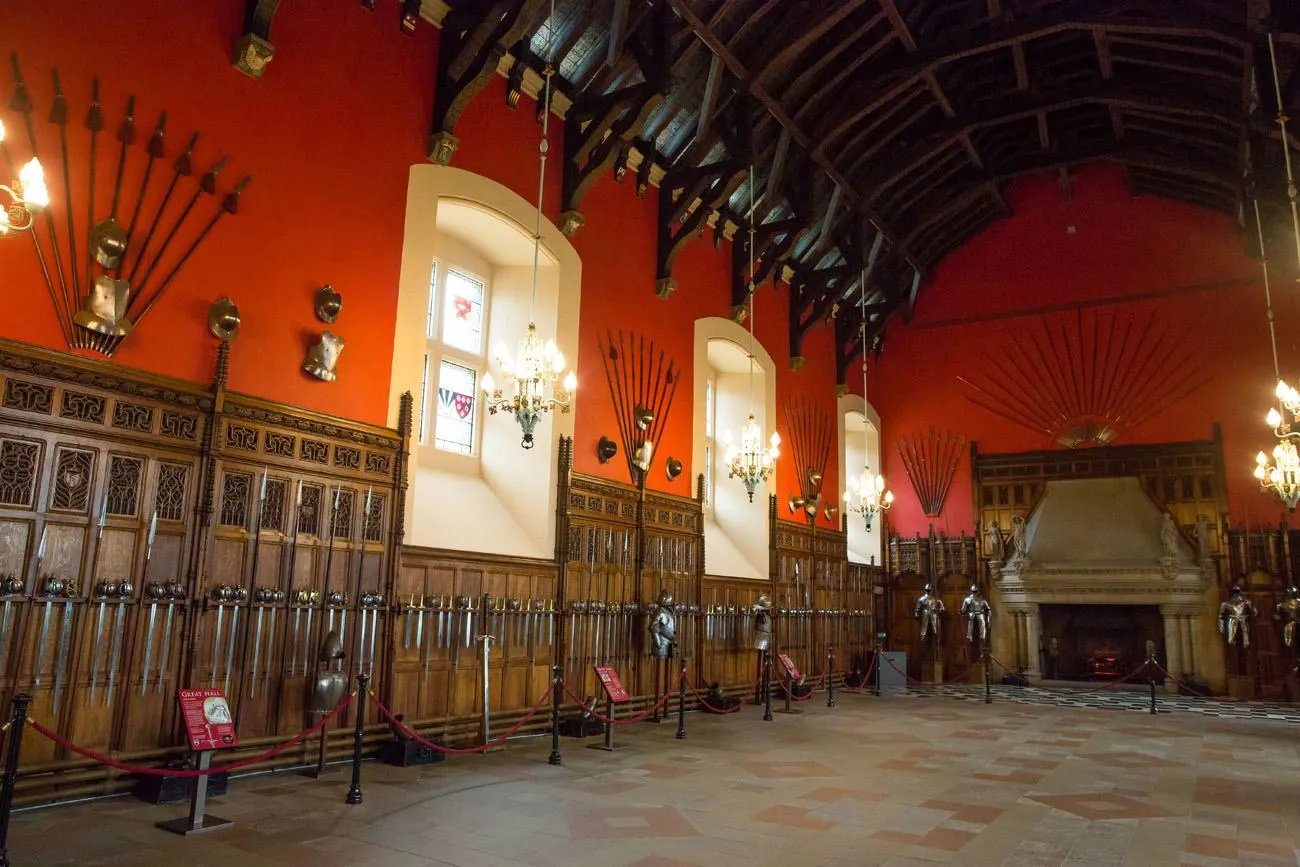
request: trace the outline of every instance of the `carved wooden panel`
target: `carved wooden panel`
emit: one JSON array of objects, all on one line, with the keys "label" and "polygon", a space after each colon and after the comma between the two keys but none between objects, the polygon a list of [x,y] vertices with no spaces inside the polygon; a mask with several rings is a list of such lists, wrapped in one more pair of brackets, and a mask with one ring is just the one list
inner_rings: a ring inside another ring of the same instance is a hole
[{"label": "carved wooden panel", "polygon": [[117,517],[136,517],[139,513],[139,508],[144,468],[144,458],[114,454],[109,459],[107,495],[105,501],[104,513]]},{"label": "carved wooden panel", "polygon": [[0,505],[18,506],[29,509],[34,503],[37,468],[41,449],[39,444],[31,441],[6,438],[0,438]]}]

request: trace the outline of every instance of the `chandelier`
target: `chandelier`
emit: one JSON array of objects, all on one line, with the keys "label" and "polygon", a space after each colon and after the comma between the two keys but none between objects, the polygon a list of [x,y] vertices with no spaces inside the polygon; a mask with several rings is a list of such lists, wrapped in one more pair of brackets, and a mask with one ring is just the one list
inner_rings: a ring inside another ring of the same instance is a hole
[{"label": "chandelier", "polygon": [[[45,183],[43,169],[38,159],[33,158],[19,169],[19,176],[10,186],[0,185],[0,191],[8,196],[8,203],[0,203],[0,238],[12,231],[23,231],[31,229],[37,214],[42,212],[49,205],[49,193]],[[4,144],[5,133],[4,124],[0,121],[0,147]]]},{"label": "chandelier", "polygon": [[[1257,454],[1254,474],[1262,489],[1273,493],[1292,511],[1300,501],[1300,454],[1292,440],[1300,435],[1293,428],[1300,415],[1300,392],[1281,378],[1277,349],[1269,280],[1268,257],[1257,198],[1252,200],[1260,246],[1268,325],[1272,349],[1276,384],[1273,392],[1278,404],[1267,412],[1265,421],[1279,440],[1272,450],[1272,459],[1262,450]],[[1278,89],[1278,114],[1276,119],[1280,129],[1298,259],[1300,261],[1300,217],[1297,213],[1296,190],[1288,143],[1287,119],[1280,89]],[[1268,39],[1275,88],[1279,81],[1273,36],[1270,32]]]},{"label": "chandelier", "polygon": [[749,347],[748,351],[750,406],[749,417],[742,427],[739,446],[731,445],[729,432],[724,434],[723,439],[727,446],[724,460],[728,467],[728,478],[740,478],[745,486],[749,501],[753,502],[755,490],[775,474],[775,461],[779,458],[780,435],[774,430],[765,446],[762,427],[758,424],[754,411],[754,379],[755,367],[754,344],[754,312],[755,288],[754,280],[755,218],[754,171],[752,164],[749,178],[750,196],[748,239],[749,273],[746,317],[749,322]]},{"label": "chandelier", "polygon": [[872,474],[866,462],[870,447],[870,427],[866,420],[865,409],[867,398],[867,349],[866,334],[867,312],[866,298],[867,288],[865,264],[860,276],[861,291],[859,331],[862,365],[864,413],[863,471],[858,478],[849,477],[844,499],[846,512],[862,514],[867,531],[871,530],[876,514],[886,512],[892,507],[894,496],[887,488],[883,474]]},{"label": "chandelier", "polygon": [[[566,360],[550,338],[543,344],[538,336],[534,319],[539,272],[545,171],[548,149],[548,134],[551,81],[554,69],[549,58],[544,70],[545,81],[543,97],[542,132],[539,147],[540,166],[535,227],[529,325],[519,341],[517,355],[511,359],[503,343],[497,343],[496,353],[505,388],[497,387],[490,373],[483,375],[482,386],[489,415],[501,412],[513,416],[521,428],[523,449],[531,449],[534,444],[534,431],[544,413],[554,410],[565,413],[570,411],[573,394],[577,387],[576,374],[571,370],[560,380]],[[552,0],[548,33],[554,34],[554,0]],[[547,56],[551,54],[551,36],[548,35]]]}]

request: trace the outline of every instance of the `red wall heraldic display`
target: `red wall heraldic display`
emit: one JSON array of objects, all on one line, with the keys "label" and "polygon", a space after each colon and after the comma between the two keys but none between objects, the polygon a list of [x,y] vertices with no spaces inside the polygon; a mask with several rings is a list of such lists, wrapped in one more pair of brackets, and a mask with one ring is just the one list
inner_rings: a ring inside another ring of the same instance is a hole
[{"label": "red wall heraldic display", "polygon": [[629,696],[616,671],[611,666],[595,666],[594,668],[609,701],[616,704],[629,701]]},{"label": "red wall heraldic display", "polygon": [[233,748],[239,744],[231,712],[222,689],[180,689],[177,693],[190,747],[195,752]]}]

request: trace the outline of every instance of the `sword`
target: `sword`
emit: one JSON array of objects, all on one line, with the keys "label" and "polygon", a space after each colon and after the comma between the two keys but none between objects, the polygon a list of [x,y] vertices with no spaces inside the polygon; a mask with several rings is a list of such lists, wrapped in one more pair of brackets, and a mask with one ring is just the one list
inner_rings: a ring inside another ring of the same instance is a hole
[{"label": "sword", "polygon": [[[153,645],[153,633],[156,620],[157,606],[157,596],[151,593],[150,611],[146,633],[144,637],[145,648],[140,687],[140,696],[145,695],[150,676]],[[146,556],[141,584],[146,591],[150,591],[149,576],[151,563],[152,551],[156,537],[158,514],[156,509],[151,518],[146,547]],[[125,594],[119,586],[119,598],[125,601]]]},{"label": "sword", "polygon": [[[366,607],[361,607],[358,613],[359,633],[359,638],[355,654],[357,662],[357,672],[363,671],[365,649],[366,647],[366,632],[367,628],[369,611]],[[359,606],[364,606],[368,604],[369,598],[369,594],[363,594],[358,601]]]},{"label": "sword", "polygon": [[223,690],[228,693],[230,678],[233,669],[234,655],[234,649],[238,634],[238,620],[240,609],[237,596],[232,608],[230,622],[230,639],[226,646],[226,653],[225,670],[223,684]]},{"label": "sword", "polygon": [[184,591],[181,585],[177,584],[169,589],[169,593],[172,598],[167,603],[163,638],[161,647],[157,682],[155,691],[161,694],[165,678],[165,672],[170,660],[171,637],[177,599],[183,595]]},{"label": "sword", "polygon": [[3,583],[0,587],[0,591],[5,597],[3,604],[3,611],[0,615],[0,673],[6,670],[7,659],[12,638],[10,631],[13,604],[11,597],[22,593],[24,589],[24,582],[11,573],[5,578]]},{"label": "sword", "polygon": [[64,674],[67,665],[73,621],[74,607],[74,599],[77,594],[77,586],[69,580],[64,587],[64,593],[62,626],[60,630],[53,689],[51,709],[52,713],[57,713]]},{"label": "sword", "polygon": [[119,656],[125,616],[125,604],[120,598],[114,607],[114,616],[113,637],[110,650],[109,667],[106,692],[106,706],[112,706],[117,674]]},{"label": "sword", "polygon": [[310,645],[312,633],[312,626],[315,607],[309,595],[306,611],[306,615],[305,632],[303,638],[304,645],[302,663],[302,675],[307,676],[311,657],[310,650]]},{"label": "sword", "polygon": [[[37,642],[37,653],[33,670],[33,690],[39,689],[42,673],[45,648],[52,608],[52,595],[56,594],[62,590],[63,582],[59,579],[51,579],[45,581],[44,591],[45,599],[45,608],[41,630]],[[48,526],[42,528],[42,533],[37,552],[36,577],[38,582],[42,580],[42,566],[46,551]]]},{"label": "sword", "polygon": [[362,587],[365,552],[365,531],[371,508],[373,485],[367,491],[360,520],[356,539],[357,547],[357,569],[355,583],[358,605],[359,632],[355,652],[359,672],[364,662],[366,649],[366,634],[368,613],[365,609],[368,602],[373,604],[374,595],[362,593]]},{"label": "sword", "polygon": [[299,644],[301,640],[301,631],[302,609],[300,605],[295,605],[292,632],[292,651],[290,671],[290,675],[295,675],[298,669],[299,653]]},{"label": "sword", "polygon": [[[213,637],[212,657],[209,687],[214,688],[220,666],[221,650],[221,640],[224,611],[224,605],[218,600],[216,622]],[[218,587],[213,590],[214,597],[222,588]]]},{"label": "sword", "polygon": [[[107,597],[107,585],[101,581],[96,594],[100,599],[96,621],[96,628],[92,652],[89,702],[93,707],[99,672],[100,648]],[[90,585],[95,588],[95,580],[100,556],[105,525],[108,497],[106,491],[101,507],[96,538],[95,550],[90,575]],[[4,607],[4,622],[0,629],[0,635],[8,636],[9,604],[6,600]],[[4,670],[3,660],[0,656],[0,673]],[[7,645],[8,638],[4,637],[0,641]]]},{"label": "sword", "polygon": [[[255,636],[253,642],[253,656],[251,670],[251,679],[249,691],[249,698],[256,698],[256,685],[259,673],[263,623],[265,607],[255,600],[256,618]],[[264,596],[262,591],[259,587],[256,596]]]},{"label": "sword", "polygon": [[[293,513],[294,517],[293,532],[288,572],[288,586],[292,589],[296,582],[296,560],[298,547],[300,527],[302,520],[302,504],[303,482],[300,478],[297,485]],[[290,601],[294,608],[294,615],[291,664],[289,671],[290,676],[296,674],[298,666],[301,617],[301,599],[295,592],[290,595]],[[310,623],[308,629],[310,634]]]},{"label": "sword", "polygon": [[404,637],[403,650],[409,650],[411,646],[414,625],[413,621],[415,613],[415,596],[413,592],[405,612]]},{"label": "sword", "polygon": [[367,657],[367,672],[373,672],[373,664],[374,660],[377,634],[379,626],[380,610],[383,605],[384,601],[382,596],[376,595],[376,607],[372,609],[371,616],[370,642]]},{"label": "sword", "polygon": [[[240,654],[241,672],[238,687],[240,699],[234,709],[234,724],[238,729],[244,704],[243,698],[245,678],[249,673],[249,643],[256,643],[251,669],[252,681],[249,693],[250,697],[255,696],[255,686],[260,660],[262,614],[261,601],[264,590],[257,585],[260,560],[261,536],[264,525],[265,505],[269,473],[269,468],[264,468],[259,493],[252,538],[252,555],[250,568],[251,576],[243,588],[252,588],[253,594],[251,604],[258,612],[256,634],[246,626]],[[238,607],[232,614],[232,640],[236,634],[235,629]],[[227,693],[229,674],[228,670],[226,685]],[[233,654],[233,639],[231,650]]]}]

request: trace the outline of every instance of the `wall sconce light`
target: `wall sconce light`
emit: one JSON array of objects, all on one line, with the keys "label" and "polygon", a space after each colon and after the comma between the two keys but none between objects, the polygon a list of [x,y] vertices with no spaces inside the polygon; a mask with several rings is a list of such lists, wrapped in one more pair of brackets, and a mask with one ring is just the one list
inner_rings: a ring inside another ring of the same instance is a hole
[{"label": "wall sconce light", "polygon": [[601,464],[607,463],[617,455],[618,449],[618,445],[607,437],[602,436],[598,442],[596,450],[598,459]]},{"label": "wall sconce light", "polygon": [[681,461],[670,456],[665,463],[665,470],[668,481],[674,481],[682,472],[683,466]]}]

